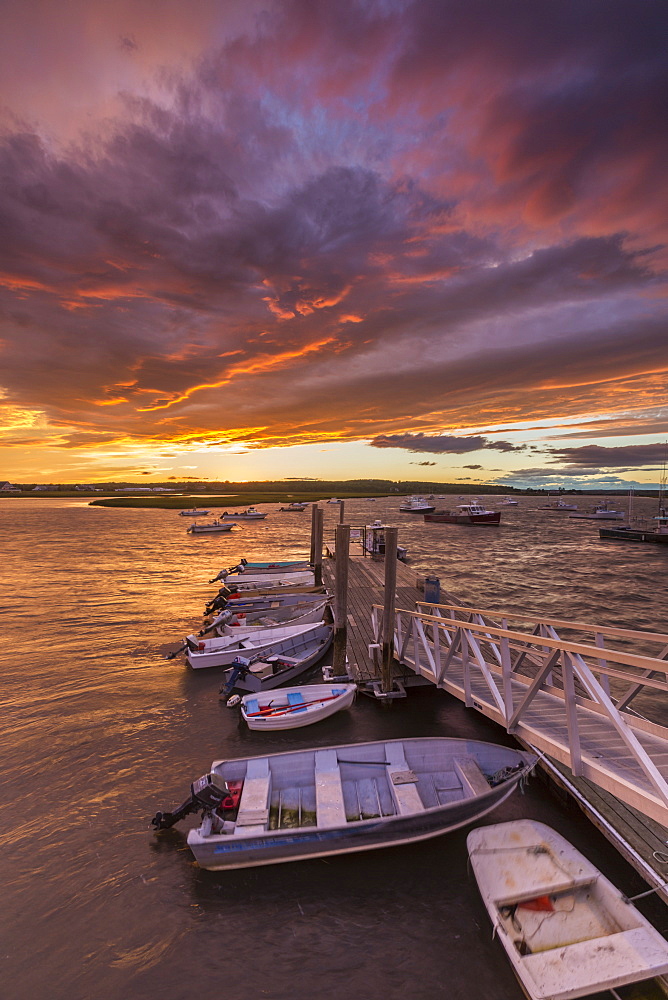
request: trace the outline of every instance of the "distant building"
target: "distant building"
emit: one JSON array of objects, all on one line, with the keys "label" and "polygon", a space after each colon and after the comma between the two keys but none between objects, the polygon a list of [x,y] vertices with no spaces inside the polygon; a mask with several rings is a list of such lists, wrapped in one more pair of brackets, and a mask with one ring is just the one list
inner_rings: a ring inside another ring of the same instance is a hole
[{"label": "distant building", "polygon": [[0,492],[22,492],[21,488],[12,484],[7,481],[3,481],[5,482],[0,482]]}]

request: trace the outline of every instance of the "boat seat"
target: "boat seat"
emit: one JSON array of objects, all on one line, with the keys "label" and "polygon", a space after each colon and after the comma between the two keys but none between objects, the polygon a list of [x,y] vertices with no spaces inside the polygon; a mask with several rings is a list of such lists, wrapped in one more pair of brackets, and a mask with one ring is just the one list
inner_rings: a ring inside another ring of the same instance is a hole
[{"label": "boat seat", "polygon": [[262,832],[266,830],[269,816],[270,775],[268,758],[256,758],[248,761],[236,822],[236,833],[251,834]]},{"label": "boat seat", "polygon": [[386,743],[385,748],[385,755],[388,762],[387,773],[391,791],[398,814],[407,815],[424,811],[425,807],[417,788],[418,777],[410,770],[406,761],[402,743]]},{"label": "boat seat", "polygon": [[257,644],[256,642],[250,639],[245,639],[240,641],[240,647],[246,649],[251,648],[255,648]]},{"label": "boat seat", "polygon": [[455,771],[461,782],[465,798],[471,798],[489,791],[491,786],[478,764],[476,760],[472,757],[462,757],[455,759],[454,763]]},{"label": "boat seat", "polygon": [[287,696],[288,704],[291,706],[302,706],[294,709],[296,712],[305,711],[307,706],[304,703],[304,698],[301,692],[289,692]]},{"label": "boat seat", "polygon": [[338,762],[336,750],[319,750],[314,753],[315,761],[315,782],[317,827],[332,827],[346,824],[346,817],[340,771]]},{"label": "boat seat", "polygon": [[639,927],[590,940],[586,940],[523,956],[519,964],[536,985],[536,994],[555,999],[587,995],[606,989],[664,974],[668,967],[668,957],[666,950],[646,928]]},{"label": "boat seat", "polygon": [[284,664],[289,665],[295,665],[299,662],[299,658],[297,658],[278,654],[274,656],[268,657],[268,662],[274,662],[279,661]]},{"label": "boat seat", "polygon": [[247,713],[251,714],[255,713],[259,711],[259,704],[257,699],[252,699],[246,702],[246,709]]}]

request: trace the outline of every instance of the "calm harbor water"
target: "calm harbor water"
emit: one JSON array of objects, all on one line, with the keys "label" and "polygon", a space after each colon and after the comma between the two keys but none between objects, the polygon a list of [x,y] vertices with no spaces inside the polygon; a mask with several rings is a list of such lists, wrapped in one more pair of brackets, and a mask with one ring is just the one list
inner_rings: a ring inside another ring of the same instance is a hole
[{"label": "calm harbor water", "polygon": [[[252,734],[218,701],[219,671],[188,672],[181,658],[164,659],[201,620],[204,604],[216,590],[207,582],[219,569],[240,559],[308,556],[310,514],[282,514],[270,504],[271,516],[224,537],[187,535],[188,520],[171,511],[96,508],[78,500],[0,500],[3,527],[3,701],[2,754],[4,891],[0,996],[12,1000],[36,997],[111,1000],[163,997],[170,1000],[220,994],[228,1000],[333,998],[434,1000],[438,997],[518,1000],[522,996],[467,870],[465,830],[405,848],[227,873],[206,873],[195,866],[180,829],[155,835],[148,824],[156,809],[176,806],[213,759],[275,749],[421,735],[454,735],[506,742],[505,733],[439,692],[422,689],[388,708],[359,697],[352,710],[305,730],[273,735]],[[398,525],[416,575],[435,574],[447,590],[476,606],[541,612],[578,621],[665,631],[668,601],[664,585],[668,552],[659,546],[601,542],[595,521],[568,521],[566,514],[537,511],[538,502],[524,497],[517,508],[505,507],[499,528],[425,524],[421,517],[398,514],[399,499],[346,501],[346,520],[357,526],[377,518]],[[630,896],[646,887],[577,811],[565,809],[533,778],[525,795],[516,794],[485,822],[531,816],[559,828]],[[652,897],[640,905],[660,930],[668,935],[667,908]],[[338,506],[324,504],[327,534],[338,520]],[[635,501],[652,515],[653,501]]]}]

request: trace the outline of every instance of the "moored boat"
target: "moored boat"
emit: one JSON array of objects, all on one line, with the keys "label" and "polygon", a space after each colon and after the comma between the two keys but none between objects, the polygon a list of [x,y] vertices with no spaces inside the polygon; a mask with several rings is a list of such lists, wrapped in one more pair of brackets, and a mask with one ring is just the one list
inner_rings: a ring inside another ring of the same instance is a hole
[{"label": "moored boat", "polygon": [[199,865],[208,869],[230,869],[286,862],[411,843],[446,833],[481,817],[503,802],[535,765],[536,757],[523,751],[479,741],[449,738],[411,738],[308,749],[214,762],[211,771],[192,784],[189,798],[172,813],[157,813],[152,822],[157,829],[170,827],[190,813],[202,812],[202,823],[188,833],[188,843]]},{"label": "moored boat", "polygon": [[413,496],[400,504],[399,511],[403,513],[418,513],[422,514],[434,511],[436,506],[421,496]]},{"label": "moored boat", "polygon": [[245,634],[240,630],[234,635],[208,638],[186,637],[185,644],[187,664],[194,669],[223,666],[228,666],[239,656],[251,661],[264,659],[269,656],[277,655],[286,649],[274,649],[285,640],[298,639],[312,635],[321,627],[328,628],[331,636],[331,629],[322,622],[295,626],[279,626],[263,629],[261,633],[253,632]]},{"label": "moored boat", "polygon": [[225,586],[240,592],[251,590],[256,590],[263,587],[302,586],[312,586],[315,582],[314,570],[308,569],[292,571],[274,572],[260,570],[256,572],[251,571],[243,574],[230,575],[225,581]]},{"label": "moored boat", "polygon": [[191,509],[183,509],[179,511],[179,516],[195,516],[193,517],[209,515],[211,513],[210,510],[204,509],[193,508]]},{"label": "moored boat", "polygon": [[577,504],[569,504],[562,500],[556,500],[558,501],[544,505],[542,505],[540,509],[547,510],[559,510],[576,511],[579,509]]},{"label": "moored boat", "polygon": [[305,727],[329,717],[337,712],[350,707],[355,699],[357,688],[356,684],[327,683],[281,688],[264,695],[248,694],[242,697],[240,706],[242,716],[250,729],[258,731],[272,731]]},{"label": "moored boat", "polygon": [[[270,609],[249,610],[232,606],[224,609],[199,635],[215,633],[220,636],[233,635],[241,630],[245,632],[258,631],[268,628],[307,624],[321,621],[326,613],[331,598],[321,596],[315,601],[307,601]],[[188,639],[197,637],[188,636]]]},{"label": "moored boat", "polygon": [[237,526],[236,522],[228,521],[215,520],[204,524],[193,523],[186,529],[188,533],[198,534],[201,533],[207,533],[226,532],[230,531]]},{"label": "moored boat", "polygon": [[292,682],[302,675],[324,656],[333,641],[333,627],[320,622],[311,629],[294,630],[293,634],[262,649],[261,653],[245,651],[235,658],[224,674],[225,679],[220,689],[220,698],[225,701],[234,697],[233,692],[258,692],[274,689]]},{"label": "moored boat", "polygon": [[221,516],[221,518],[247,520],[259,520],[267,517],[268,512],[261,512],[252,506],[242,511],[238,512],[228,513],[226,510]]},{"label": "moored boat", "polygon": [[280,512],[303,512],[307,508],[308,504],[304,502],[293,502],[285,506],[279,508]]},{"label": "moored boat", "polygon": [[530,820],[518,820],[472,830],[467,839],[470,860],[480,891],[498,937],[526,994],[533,1000],[570,1000],[659,976],[668,972],[668,943],[613,884],[571,844],[549,826]]},{"label": "moored boat", "polygon": [[625,516],[624,512],[611,509],[608,501],[602,501],[591,510],[587,512],[570,513],[569,518],[576,519],[603,520],[623,520]]},{"label": "moored boat", "polygon": [[488,510],[479,503],[472,503],[459,505],[453,510],[438,510],[424,515],[424,521],[431,522],[465,524],[500,524],[501,512]]}]

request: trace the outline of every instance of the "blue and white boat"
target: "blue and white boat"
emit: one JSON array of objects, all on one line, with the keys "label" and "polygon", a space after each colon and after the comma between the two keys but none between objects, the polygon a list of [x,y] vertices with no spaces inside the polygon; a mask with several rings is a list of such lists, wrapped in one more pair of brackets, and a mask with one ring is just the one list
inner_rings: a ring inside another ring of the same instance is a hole
[{"label": "blue and white boat", "polygon": [[201,824],[188,832],[188,844],[199,866],[213,870],[259,866],[412,843],[454,830],[487,814],[507,798],[536,763],[536,756],[523,751],[474,740],[428,737],[363,743],[300,750],[214,762],[210,771],[192,784],[189,798],[173,812],[157,813],[152,822],[157,829],[169,828],[189,814],[202,812]]}]

